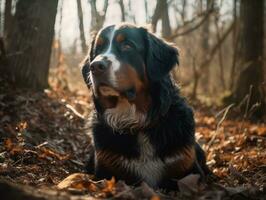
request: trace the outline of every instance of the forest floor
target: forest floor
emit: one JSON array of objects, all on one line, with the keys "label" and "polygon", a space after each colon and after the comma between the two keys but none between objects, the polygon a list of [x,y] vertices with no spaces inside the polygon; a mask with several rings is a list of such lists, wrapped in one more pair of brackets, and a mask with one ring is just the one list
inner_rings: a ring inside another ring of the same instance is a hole
[{"label": "forest floor", "polygon": [[[196,137],[207,153],[207,164],[218,178],[207,185],[198,184],[198,176],[189,176],[177,182],[181,192],[173,192],[155,191],[144,184],[138,187],[131,187],[120,181],[106,180],[96,182],[91,180],[91,175],[85,175],[85,165],[90,147],[89,129],[86,122],[92,108],[88,95],[79,91],[73,92],[54,85],[43,92],[29,92],[15,89],[4,80],[0,78],[0,199],[93,199],[97,198],[122,199],[150,199],[154,200],[163,199],[266,199],[266,126],[262,123],[252,123],[239,116],[230,120],[230,109],[204,107],[198,103],[193,103],[194,107],[197,126]],[[73,175],[65,180],[69,175]]]}]

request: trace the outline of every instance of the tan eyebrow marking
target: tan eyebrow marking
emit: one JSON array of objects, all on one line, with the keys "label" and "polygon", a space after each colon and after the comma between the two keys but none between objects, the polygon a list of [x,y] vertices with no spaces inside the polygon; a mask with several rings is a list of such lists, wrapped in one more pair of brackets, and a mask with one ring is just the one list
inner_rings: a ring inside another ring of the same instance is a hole
[{"label": "tan eyebrow marking", "polygon": [[96,43],[97,47],[98,45],[102,45],[104,43],[104,39],[102,37],[98,37]]},{"label": "tan eyebrow marking", "polygon": [[125,36],[124,35],[120,33],[120,35],[119,33],[116,37],[116,40],[119,44],[120,43],[125,40]]}]

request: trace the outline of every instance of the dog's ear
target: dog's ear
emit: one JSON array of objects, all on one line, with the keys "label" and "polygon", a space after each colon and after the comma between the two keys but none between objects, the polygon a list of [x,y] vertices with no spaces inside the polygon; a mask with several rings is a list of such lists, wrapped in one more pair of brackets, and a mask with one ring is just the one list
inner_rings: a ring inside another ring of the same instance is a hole
[{"label": "dog's ear", "polygon": [[89,74],[90,63],[93,59],[94,55],[94,46],[95,42],[96,34],[92,34],[91,37],[92,38],[91,41],[89,48],[88,54],[82,62],[81,65],[82,74],[85,82],[86,82],[89,87],[90,83]]},{"label": "dog's ear", "polygon": [[160,39],[151,33],[149,33],[146,29],[142,28],[141,28],[143,32],[146,44],[146,64],[148,77],[153,81],[158,81],[160,80],[169,73],[172,68],[179,64],[179,56],[178,49],[175,47]]}]

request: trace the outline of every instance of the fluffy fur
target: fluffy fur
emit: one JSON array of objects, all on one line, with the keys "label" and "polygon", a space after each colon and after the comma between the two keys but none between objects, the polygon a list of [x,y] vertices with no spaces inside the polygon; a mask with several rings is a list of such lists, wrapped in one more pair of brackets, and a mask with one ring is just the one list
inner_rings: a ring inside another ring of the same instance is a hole
[{"label": "fluffy fur", "polygon": [[[95,114],[91,123],[94,146],[94,153],[89,165],[89,171],[94,173],[98,179],[115,177],[124,180],[130,184],[137,184],[144,181],[154,188],[161,187],[175,190],[177,186],[175,180],[181,178],[190,173],[199,173],[203,178],[209,171],[205,163],[205,156],[203,150],[195,141],[195,124],[192,110],[187,104],[184,98],[180,96],[178,87],[176,86],[169,73],[179,62],[178,51],[175,47],[158,38],[143,28],[123,24],[118,26],[110,26],[101,30],[92,42],[90,52],[82,70],[84,79],[88,85],[93,81],[93,99],[95,107]],[[90,70],[97,66],[94,61],[105,56],[104,49],[108,49],[108,53],[112,55],[120,65],[114,74],[112,63],[99,75],[94,75]],[[100,90],[102,84],[112,90]],[[112,85],[112,81],[105,81],[115,79],[116,86]],[[88,76],[94,79],[88,81]]]}]

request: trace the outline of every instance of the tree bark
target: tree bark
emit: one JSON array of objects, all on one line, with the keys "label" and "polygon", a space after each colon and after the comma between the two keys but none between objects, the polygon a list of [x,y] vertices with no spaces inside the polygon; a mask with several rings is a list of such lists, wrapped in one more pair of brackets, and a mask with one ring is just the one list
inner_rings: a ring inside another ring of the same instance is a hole
[{"label": "tree bark", "polygon": [[11,23],[12,24],[11,20],[12,22],[11,8],[12,10],[12,0],[6,0],[5,3],[4,21],[4,37],[6,38],[8,34],[10,27]]},{"label": "tree bark", "polygon": [[168,10],[168,5],[167,0],[157,0],[156,8],[155,9],[154,13],[152,17],[152,31],[155,32],[156,32],[157,26],[157,24],[160,18],[162,21],[162,37],[167,38],[169,38],[171,34],[171,30],[169,17]]},{"label": "tree bark", "polygon": [[168,8],[167,0],[164,0],[162,1],[163,3],[162,18],[161,16],[162,20],[162,37],[167,38],[169,38],[171,34],[171,29],[169,17]]},{"label": "tree bark", "polygon": [[248,110],[258,103],[260,105],[256,111],[257,112],[253,112],[253,117],[261,117],[265,112],[265,105],[263,93],[263,39],[264,35],[263,24],[263,20],[264,0],[249,1],[251,0],[242,0],[240,7],[240,13],[241,23],[240,27],[241,39],[242,46],[240,54],[242,59],[242,69],[238,78],[237,82],[236,87],[231,97],[231,101],[239,103],[245,98],[245,96],[249,95],[250,100],[247,106]]},{"label": "tree bark", "polygon": [[58,0],[19,0],[16,5],[16,14],[15,12],[13,23],[6,41],[7,41],[7,53],[9,64],[9,68],[6,70],[17,87],[24,87],[39,90],[48,87],[48,75],[51,49],[54,33],[55,16],[56,18]]},{"label": "tree bark", "polygon": [[85,54],[87,53],[87,48],[85,36],[84,31],[83,16],[83,12],[82,7],[81,0],[77,0],[77,7],[78,11],[79,25],[80,37],[81,43],[82,53]]},{"label": "tree bark", "polygon": [[234,19],[235,25],[233,31],[233,40],[232,44],[233,50],[233,55],[232,64],[230,72],[230,84],[229,89],[233,89],[235,82],[235,76],[234,76],[236,69],[237,62],[237,58],[239,53],[239,34],[238,19],[239,17],[237,13],[238,8],[238,4],[237,0],[234,0],[233,17],[233,21]]}]

